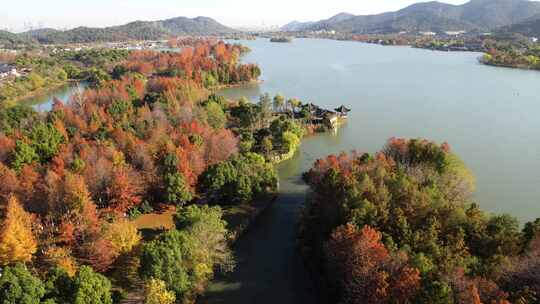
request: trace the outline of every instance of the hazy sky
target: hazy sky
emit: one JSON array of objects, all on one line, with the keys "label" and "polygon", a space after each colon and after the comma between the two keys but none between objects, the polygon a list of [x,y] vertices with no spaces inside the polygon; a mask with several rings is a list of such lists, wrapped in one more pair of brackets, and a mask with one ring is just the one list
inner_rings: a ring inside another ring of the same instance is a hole
[{"label": "hazy sky", "polygon": [[[275,0],[124,0],[2,0],[3,4],[0,13],[0,28],[4,29],[21,30],[27,25],[61,28],[69,28],[81,25],[90,26],[101,26],[116,25],[136,20],[155,20],[180,16],[194,17],[199,16],[206,16],[211,17],[226,25],[235,27],[242,26],[282,25],[292,20],[306,21],[324,19],[341,12],[348,12],[354,14],[369,14],[387,11],[396,10],[421,0]],[[462,4],[468,0],[446,0],[447,3]]]}]

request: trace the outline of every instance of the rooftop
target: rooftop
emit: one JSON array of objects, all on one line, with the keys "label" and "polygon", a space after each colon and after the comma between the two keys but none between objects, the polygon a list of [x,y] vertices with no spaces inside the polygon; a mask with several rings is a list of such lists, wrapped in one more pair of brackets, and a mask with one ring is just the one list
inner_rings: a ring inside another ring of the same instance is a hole
[{"label": "rooftop", "polygon": [[6,64],[4,64],[0,63],[0,73],[5,73],[10,72],[13,68],[13,66]]}]

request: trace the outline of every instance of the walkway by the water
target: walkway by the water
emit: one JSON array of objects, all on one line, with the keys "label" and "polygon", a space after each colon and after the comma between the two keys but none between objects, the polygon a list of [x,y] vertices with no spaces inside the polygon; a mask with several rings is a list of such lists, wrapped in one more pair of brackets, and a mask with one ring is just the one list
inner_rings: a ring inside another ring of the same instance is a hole
[{"label": "walkway by the water", "polygon": [[238,242],[235,247],[237,262],[236,270],[232,273],[217,277],[210,285],[204,297],[200,300],[198,304],[253,304],[278,303],[282,304],[303,303],[318,304],[316,293],[296,248],[296,238],[297,224],[300,211],[305,199],[305,187],[301,183],[299,168],[290,168],[286,162],[279,167],[280,179],[280,196],[256,221]]}]

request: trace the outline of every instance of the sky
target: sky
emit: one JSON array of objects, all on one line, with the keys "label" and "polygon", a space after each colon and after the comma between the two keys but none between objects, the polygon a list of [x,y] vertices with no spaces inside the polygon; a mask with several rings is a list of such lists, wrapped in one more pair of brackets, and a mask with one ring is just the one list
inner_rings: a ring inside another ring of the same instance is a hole
[{"label": "sky", "polygon": [[[79,26],[86,26],[99,27],[122,24],[136,20],[157,20],[181,16],[191,17],[202,16],[211,17],[224,24],[233,27],[282,25],[293,20],[306,21],[325,19],[341,12],[348,12],[356,15],[377,13],[397,10],[413,3],[425,0],[277,0],[135,0],[34,0],[2,0],[4,3],[0,12],[0,29],[8,29],[14,31],[20,31],[32,27],[72,28]],[[442,0],[447,3],[462,4],[468,0]]]}]

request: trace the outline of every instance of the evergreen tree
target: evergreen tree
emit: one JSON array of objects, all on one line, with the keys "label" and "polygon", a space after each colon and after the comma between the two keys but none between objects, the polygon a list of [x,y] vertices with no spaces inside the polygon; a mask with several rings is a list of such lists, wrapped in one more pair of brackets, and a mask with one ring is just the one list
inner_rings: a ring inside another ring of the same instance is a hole
[{"label": "evergreen tree", "polygon": [[3,268],[0,278],[0,304],[40,304],[41,300],[45,293],[45,286],[40,280],[32,275],[23,264],[16,264],[16,265]]}]

